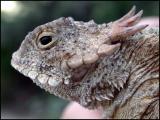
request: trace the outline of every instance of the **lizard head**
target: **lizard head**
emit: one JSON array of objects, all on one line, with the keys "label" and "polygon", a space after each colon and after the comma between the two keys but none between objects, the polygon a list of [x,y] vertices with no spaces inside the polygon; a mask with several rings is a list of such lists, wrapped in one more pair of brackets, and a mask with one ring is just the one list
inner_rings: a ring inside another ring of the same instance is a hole
[{"label": "lizard head", "polygon": [[[117,32],[118,28],[117,27],[119,22],[113,22],[116,24],[106,24],[98,25],[92,20],[88,22],[81,22],[75,21],[70,17],[66,18],[60,18],[51,22],[41,25],[36,28],[26,36],[20,47],[12,56],[11,65],[17,70],[26,76],[31,78],[37,85],[49,92],[56,95],[66,99],[76,101],[80,103],[85,107],[84,99],[90,97],[87,101],[92,101],[90,94],[89,92],[92,92],[91,88],[93,88],[92,83],[92,79],[95,79],[95,71],[99,66],[99,64],[104,57],[112,55],[116,51],[118,50],[121,44],[114,41],[117,36],[117,38],[125,36],[124,32]],[[141,25],[141,27],[137,29],[129,30],[128,34],[132,35],[130,32],[134,33],[139,30],[145,27]],[[88,93],[84,96],[83,94],[84,92]],[[86,79],[90,76],[90,80]]]},{"label": "lizard head", "polygon": [[84,22],[79,22],[75,21],[70,17],[66,18],[61,18],[43,25],[39,26],[36,28],[26,36],[19,49],[12,55],[12,59],[11,63],[13,67],[26,76],[31,78],[35,83],[43,88],[48,91],[56,95],[63,97],[67,99],[76,100],[80,97],[83,84],[85,84],[85,77],[97,67],[99,59],[105,54],[106,55],[112,54],[120,45],[120,44],[113,45],[109,45],[110,43],[108,36],[108,29],[105,24],[101,25],[97,25],[94,21]]}]

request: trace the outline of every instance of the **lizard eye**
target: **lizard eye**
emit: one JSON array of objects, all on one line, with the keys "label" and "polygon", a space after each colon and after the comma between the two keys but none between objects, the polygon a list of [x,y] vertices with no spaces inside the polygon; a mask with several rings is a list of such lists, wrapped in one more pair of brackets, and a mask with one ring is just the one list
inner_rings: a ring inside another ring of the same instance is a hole
[{"label": "lizard eye", "polygon": [[41,37],[40,40],[39,40],[42,45],[46,45],[50,43],[52,40],[52,36],[43,36],[45,37]]},{"label": "lizard eye", "polygon": [[49,32],[43,32],[43,33],[39,35],[38,39],[37,44],[40,49],[49,49],[57,44],[57,40],[53,38],[53,34],[55,33]]}]

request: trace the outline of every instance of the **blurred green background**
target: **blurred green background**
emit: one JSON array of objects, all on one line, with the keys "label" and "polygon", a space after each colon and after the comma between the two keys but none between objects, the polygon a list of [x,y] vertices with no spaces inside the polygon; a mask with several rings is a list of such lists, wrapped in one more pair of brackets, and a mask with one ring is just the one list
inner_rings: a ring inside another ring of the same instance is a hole
[{"label": "blurred green background", "polygon": [[94,19],[96,23],[101,23],[113,21],[119,18],[129,11],[133,5],[137,5],[137,11],[143,8],[144,12],[144,16],[159,16],[159,1],[141,1],[143,2],[135,1],[118,1],[120,2],[106,1],[97,2],[87,1],[41,1],[37,2],[31,1],[16,1],[8,2],[1,1],[1,112],[2,118],[59,118],[64,108],[68,103],[68,101],[63,100],[48,93],[38,87],[34,84],[32,82],[29,78],[25,77],[11,67],[10,62],[12,53],[18,49],[20,44],[28,32],[33,30],[37,26],[53,20],[63,16],[65,17],[69,16],[73,17],[76,21],[89,21],[90,19]]}]

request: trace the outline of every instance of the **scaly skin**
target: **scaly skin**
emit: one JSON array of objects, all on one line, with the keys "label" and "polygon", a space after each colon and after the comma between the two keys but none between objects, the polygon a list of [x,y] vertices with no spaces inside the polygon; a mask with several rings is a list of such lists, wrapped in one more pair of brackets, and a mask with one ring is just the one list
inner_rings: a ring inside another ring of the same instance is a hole
[{"label": "scaly skin", "polygon": [[26,76],[31,78],[36,84],[50,93],[65,99],[78,102],[83,106],[90,109],[101,107],[104,109],[104,118],[157,118],[159,117],[159,96],[158,98],[159,81],[159,29],[154,28],[150,28],[143,30],[148,25],[136,25],[139,21],[143,12],[141,11],[135,15],[135,6],[128,13],[117,21],[106,24],[97,25],[93,20],[88,22],[82,22],[74,21],[71,17],[58,19],[54,21],[39,26],[27,35],[20,47],[12,56],[11,65],[17,70]]}]

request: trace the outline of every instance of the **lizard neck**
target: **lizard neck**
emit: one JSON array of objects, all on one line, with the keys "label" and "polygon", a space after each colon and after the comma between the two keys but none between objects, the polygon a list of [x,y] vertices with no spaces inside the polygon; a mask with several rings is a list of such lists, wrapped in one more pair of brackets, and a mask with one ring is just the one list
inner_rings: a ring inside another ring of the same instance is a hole
[{"label": "lizard neck", "polygon": [[[159,44],[158,31],[154,32],[150,29],[136,35],[130,38],[125,42],[121,45],[123,49],[118,52],[120,52],[123,59],[127,63],[126,68],[126,69],[130,70],[128,72],[129,74],[123,89],[121,89],[121,90],[109,106],[105,106],[105,116],[107,116],[107,118],[134,118],[136,115],[136,118],[141,118],[141,114],[144,113],[147,108],[147,106],[154,100],[158,98],[153,97],[158,95],[158,88],[159,68]],[[129,111],[135,111],[131,114],[129,114]],[[137,108],[142,108],[138,110],[137,111],[136,106],[138,106]],[[128,116],[124,116],[125,114],[130,115]],[[148,33],[152,31],[152,34]],[[144,105],[140,107],[141,104],[142,105],[143,104]]]},{"label": "lizard neck", "polygon": [[125,56],[124,54],[125,48],[121,47],[120,50],[115,51],[113,55],[109,56],[103,57],[96,62],[98,62],[98,66],[95,70],[88,74],[86,78],[82,81],[82,87],[80,91],[82,93],[80,97],[81,98],[80,101],[81,105],[85,106],[85,107],[93,109],[93,108],[97,108],[99,106],[103,106],[110,105],[111,103],[122,89],[123,89],[125,85],[130,73],[131,65],[129,65],[127,64],[127,60],[125,60]]}]

